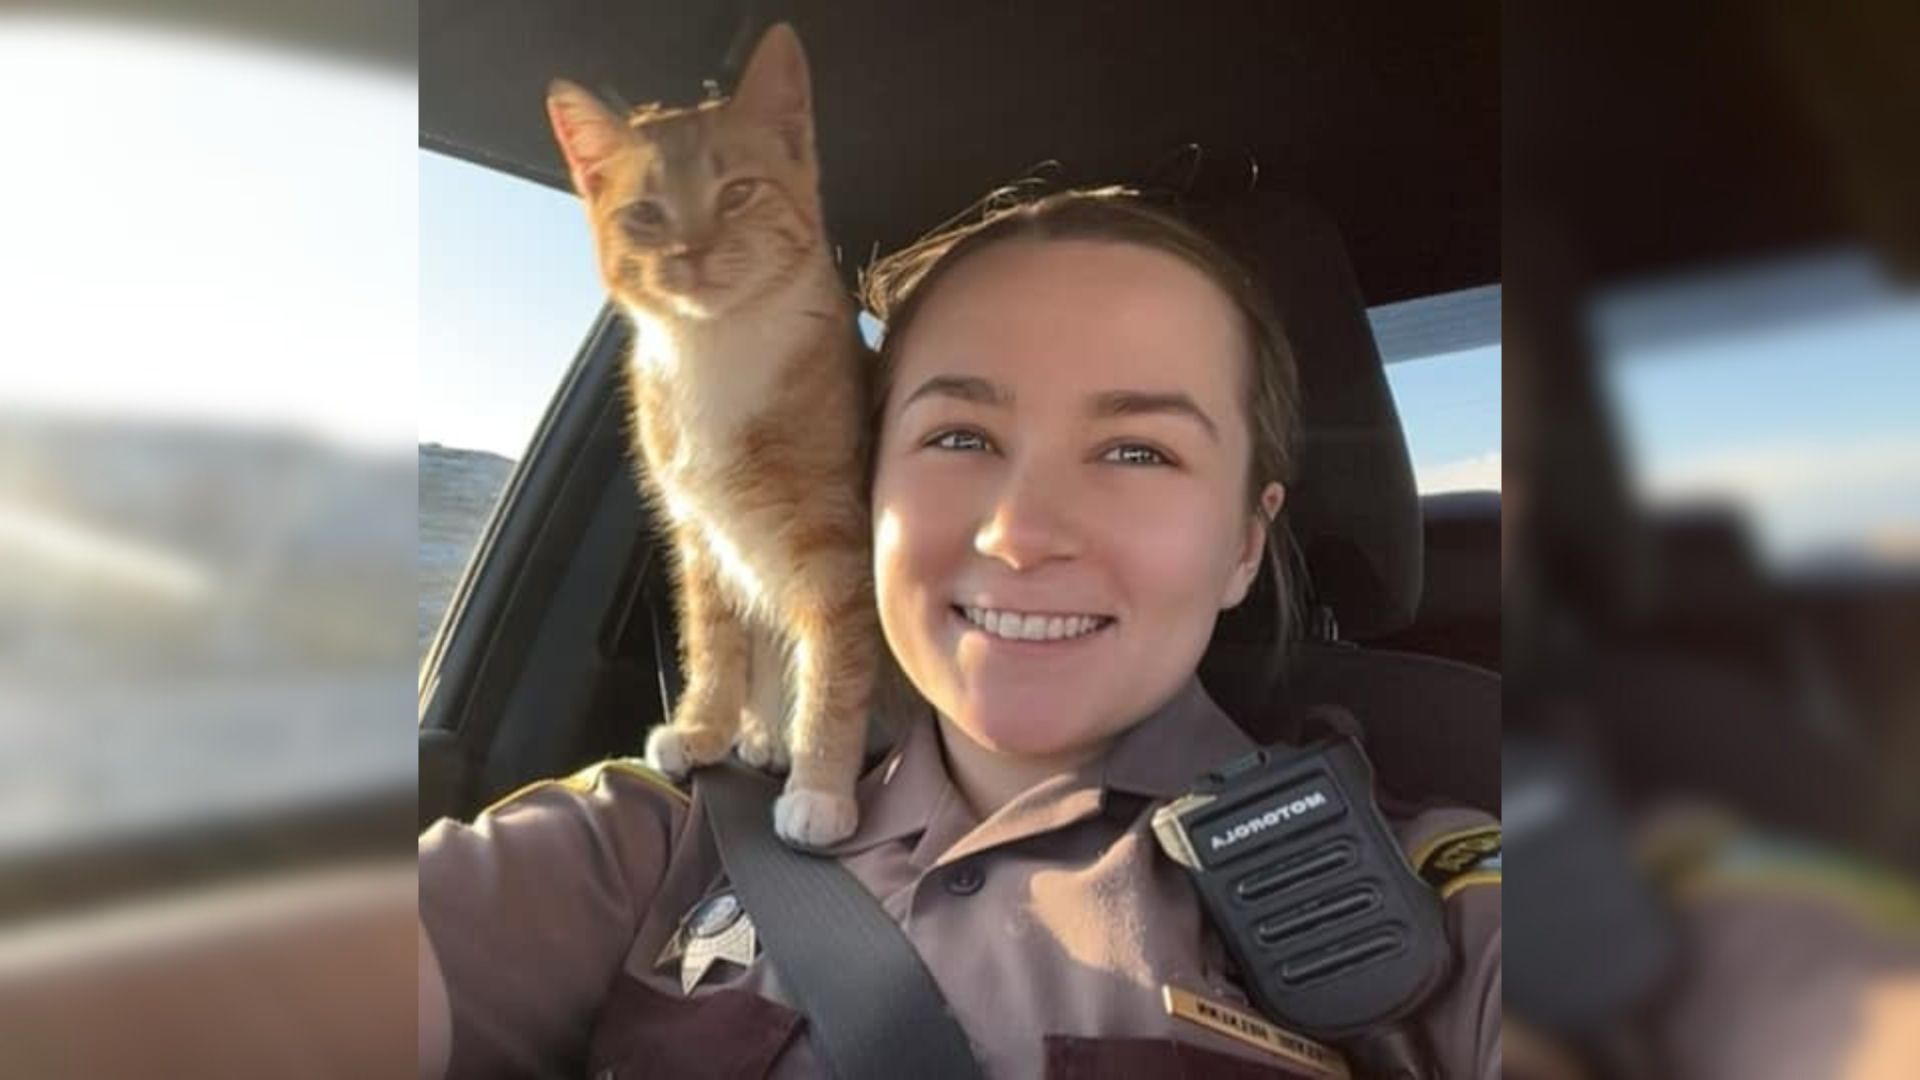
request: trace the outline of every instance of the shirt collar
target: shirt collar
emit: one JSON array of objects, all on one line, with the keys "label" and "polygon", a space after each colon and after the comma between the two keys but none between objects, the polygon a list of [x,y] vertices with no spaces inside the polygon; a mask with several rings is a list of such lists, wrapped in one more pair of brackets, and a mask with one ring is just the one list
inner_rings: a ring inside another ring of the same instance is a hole
[{"label": "shirt collar", "polygon": [[[1164,703],[1117,738],[1104,757],[1071,772],[1048,779],[969,832],[938,860],[945,862],[1012,840],[1066,826],[1098,812],[1108,790],[1157,800],[1171,798],[1187,790],[1204,771],[1255,749],[1256,745],[1221,711],[1194,676]],[[854,834],[827,850],[838,857],[926,832],[938,809],[959,797],[947,773],[936,720],[929,708],[907,722],[899,746],[860,781],[861,820]]]},{"label": "shirt collar", "polygon": [[1187,791],[1198,777],[1207,770],[1257,749],[1257,745],[1222,711],[1194,676],[1168,701],[1118,738],[1106,757],[1102,785],[1107,789],[1157,799],[1169,799]]},{"label": "shirt collar", "polygon": [[895,748],[859,781],[856,797],[862,813],[854,834],[827,849],[834,856],[842,856],[925,831],[934,809],[950,785],[938,739],[937,725],[930,709],[922,707],[902,725],[899,741]]}]

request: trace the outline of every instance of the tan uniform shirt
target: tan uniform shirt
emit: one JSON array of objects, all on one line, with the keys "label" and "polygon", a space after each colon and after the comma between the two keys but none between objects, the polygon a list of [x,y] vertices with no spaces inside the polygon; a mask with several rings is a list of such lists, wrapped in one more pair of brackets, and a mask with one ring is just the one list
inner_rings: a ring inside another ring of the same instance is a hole
[{"label": "tan uniform shirt", "polygon": [[[1183,871],[1158,849],[1150,824],[1152,808],[1185,790],[1204,770],[1255,748],[1194,682],[1117,740],[1105,757],[1039,784],[981,823],[950,783],[932,717],[907,725],[900,747],[860,782],[860,828],[831,852],[874,893],[910,938],[966,1032],[984,1069],[994,1077],[1111,1076],[1124,1061],[1127,1076],[1290,1076],[1295,1069],[1280,1057],[1167,1012],[1162,991],[1167,984],[1230,1005],[1247,1001]],[[764,953],[744,967],[718,960],[688,994],[671,945],[685,918],[727,887],[703,812],[667,782],[635,765],[608,762],[563,781],[535,785],[488,810],[471,826],[441,820],[420,840],[420,909],[447,982],[453,1023],[451,1075],[814,1076],[820,1072],[801,1017],[792,1010]],[[1448,933],[1456,948],[1456,976],[1419,1020],[1448,1078],[1497,1075],[1500,959],[1497,874],[1481,872],[1445,890]],[[1489,819],[1477,812],[1449,808],[1394,824],[1409,854]]]}]

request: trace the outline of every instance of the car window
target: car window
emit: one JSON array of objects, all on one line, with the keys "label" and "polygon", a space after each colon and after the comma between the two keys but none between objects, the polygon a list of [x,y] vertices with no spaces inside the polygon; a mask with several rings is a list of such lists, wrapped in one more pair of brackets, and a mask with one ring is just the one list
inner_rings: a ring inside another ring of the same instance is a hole
[{"label": "car window", "polygon": [[419,151],[420,247],[419,571],[417,653],[423,659],[480,535],[605,296],[595,274],[589,234],[578,200],[565,193],[428,151]]},{"label": "car window", "polygon": [[[362,67],[166,26],[123,25],[54,13],[9,25],[0,38],[0,98],[31,101],[57,86],[58,107],[14,110],[8,133],[21,146],[61,147],[59,167],[10,170],[0,209],[0,295],[9,298],[0,325],[0,861],[410,787],[414,765],[412,650],[403,630],[412,574],[414,272],[415,214],[410,159],[387,150],[415,139],[416,93],[411,73]],[[110,118],[111,136],[80,137],[76,117]]]},{"label": "car window", "polygon": [[1378,306],[1368,313],[1409,447],[1420,494],[1501,489],[1501,366],[1499,287],[1491,286]]},{"label": "car window", "polygon": [[1775,571],[1920,565],[1920,363],[1920,303],[1895,291],[1862,255],[1836,253],[1617,289],[1596,307],[1596,333],[1609,362],[1604,368],[1636,490],[1654,507],[1713,502],[1744,516],[1761,559]]}]

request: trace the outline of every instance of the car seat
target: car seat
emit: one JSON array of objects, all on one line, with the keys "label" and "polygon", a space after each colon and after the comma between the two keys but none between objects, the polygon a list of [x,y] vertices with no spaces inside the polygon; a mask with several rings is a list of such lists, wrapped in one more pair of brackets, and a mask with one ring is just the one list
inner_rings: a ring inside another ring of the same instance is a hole
[{"label": "car seat", "polygon": [[1345,245],[1330,218],[1302,199],[1280,192],[1260,191],[1185,209],[1191,219],[1240,258],[1270,292],[1298,366],[1302,400],[1300,462],[1285,511],[1295,545],[1293,592],[1306,631],[1285,662],[1274,652],[1278,618],[1267,573],[1238,608],[1224,614],[1201,665],[1201,681],[1225,710],[1261,743],[1300,737],[1307,710],[1318,705],[1342,706],[1356,719],[1383,789],[1402,801],[1451,801],[1497,812],[1500,791],[1501,679],[1495,673],[1454,660],[1359,645],[1404,630],[1412,623],[1422,597],[1422,520],[1411,460]]}]

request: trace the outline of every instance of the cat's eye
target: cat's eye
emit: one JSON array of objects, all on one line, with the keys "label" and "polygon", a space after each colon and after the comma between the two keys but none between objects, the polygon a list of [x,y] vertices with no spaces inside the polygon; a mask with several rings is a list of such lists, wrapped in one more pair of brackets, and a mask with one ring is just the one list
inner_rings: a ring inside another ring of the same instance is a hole
[{"label": "cat's eye", "polygon": [[1173,464],[1168,457],[1153,447],[1138,443],[1128,443],[1113,447],[1107,451],[1103,458],[1120,464],[1145,466]]},{"label": "cat's eye", "polygon": [[751,179],[736,179],[723,186],[718,197],[718,208],[720,212],[727,213],[740,209],[751,199],[758,186],[759,181]]},{"label": "cat's eye", "polygon": [[624,220],[629,227],[645,230],[658,229],[666,224],[667,218],[665,210],[658,202],[651,200],[643,200],[627,207],[623,214]]}]

